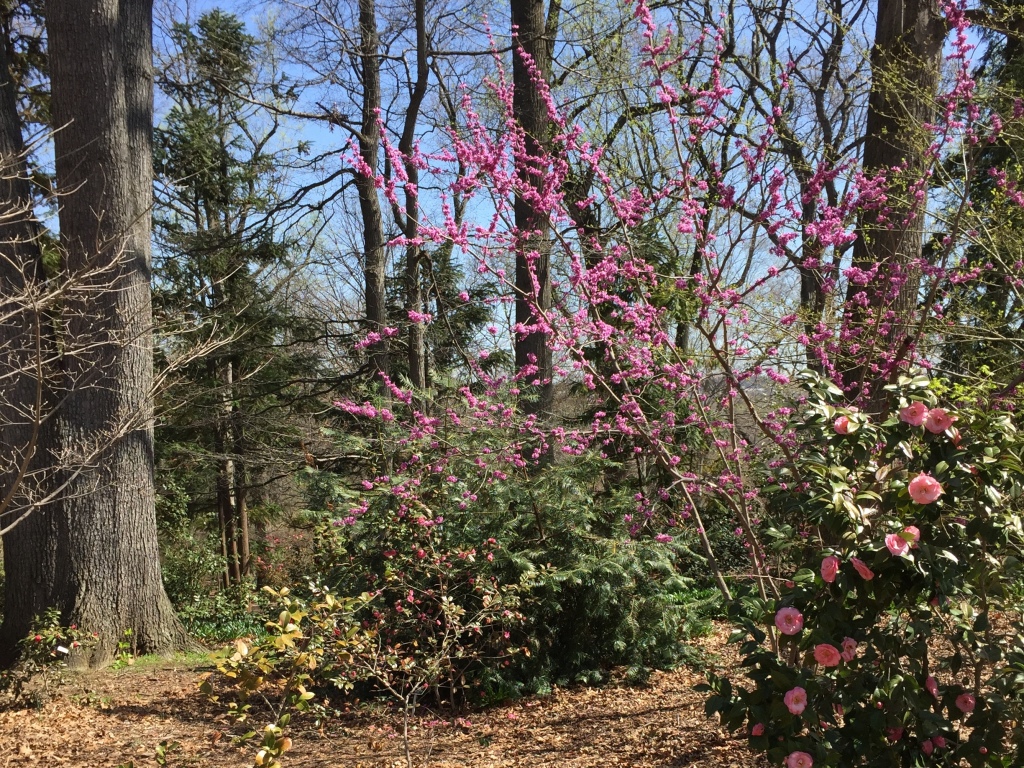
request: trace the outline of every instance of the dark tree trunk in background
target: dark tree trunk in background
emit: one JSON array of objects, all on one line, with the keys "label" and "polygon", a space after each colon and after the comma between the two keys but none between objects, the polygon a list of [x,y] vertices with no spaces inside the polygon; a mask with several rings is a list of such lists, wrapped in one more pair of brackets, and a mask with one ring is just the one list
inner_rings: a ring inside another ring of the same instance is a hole
[{"label": "dark tree trunk in background", "polygon": [[[513,81],[513,114],[525,135],[527,156],[519,165],[516,172],[526,184],[535,189],[543,188],[547,168],[545,159],[549,128],[548,109],[535,78],[544,83],[550,82],[553,40],[543,0],[511,0],[511,22],[514,28]],[[536,324],[534,307],[546,312],[551,305],[550,266],[551,242],[550,224],[544,211],[537,211],[531,202],[517,194],[514,204],[514,220],[519,233],[516,256],[516,292],[515,322],[522,327]],[[515,362],[517,371],[534,364],[538,370],[524,379],[522,390],[535,398],[521,406],[525,413],[549,414],[552,404],[552,359],[546,333],[540,330],[515,335]],[[552,28],[557,20],[557,2],[552,2]],[[532,60],[535,76],[524,59],[523,52]]]},{"label": "dark tree trunk in background", "polygon": [[[426,0],[415,0],[416,60],[416,78],[410,90],[410,97],[398,150],[404,155],[404,170],[410,185],[417,186],[419,182],[418,166],[410,159],[413,151],[421,105],[426,94],[429,78],[426,24]],[[423,250],[419,245],[411,244],[405,249],[405,268],[406,308],[421,313],[425,311]],[[424,389],[428,383],[425,324],[411,321],[408,336],[408,364],[410,381],[415,388]],[[395,211],[405,237],[415,239],[419,233],[418,225],[419,219],[418,190],[414,194],[407,185],[404,215]]]},{"label": "dark tree trunk in background", "polygon": [[[363,228],[363,256],[366,318],[369,330],[379,333],[387,324],[385,283],[386,275],[386,252],[381,209],[374,178],[356,175],[356,182]],[[360,134],[358,140],[361,157],[368,166],[376,171],[380,144],[380,131],[377,112],[381,107],[380,57],[375,0],[358,0],[360,35],[360,50],[363,97]],[[382,341],[370,347],[371,362],[377,375],[389,372],[387,342]]]},{"label": "dark tree trunk in background", "polygon": [[[55,548],[33,549],[32,544],[58,537],[54,518],[34,513],[33,504],[46,494],[55,439],[53,422],[43,419],[52,405],[48,383],[52,375],[53,334],[43,306],[31,303],[35,291],[44,288],[45,279],[39,241],[39,226],[34,217],[14,85],[7,76],[10,65],[6,44],[0,44],[0,195],[0,319],[0,379],[3,390],[0,407],[0,527],[17,526],[3,537],[6,582],[5,624],[0,629],[0,663],[12,661],[16,642],[27,634],[33,614],[51,603],[56,585],[66,583],[65,562],[58,558]],[[32,558],[23,558],[25,552],[33,552]]]},{"label": "dark tree trunk in background", "polygon": [[[152,324],[150,300],[150,209],[152,197],[152,6],[150,0],[50,0],[46,8],[58,190],[61,195],[59,220],[67,274],[81,277],[81,284],[63,300],[63,386],[69,388],[57,419],[65,458],[61,480],[66,486],[61,500],[36,513],[35,524],[4,546],[10,601],[12,578],[16,584],[41,577],[46,587],[4,617],[12,627],[52,605],[60,608],[63,620],[100,634],[91,662],[97,665],[111,659],[125,630],[130,630],[138,651],[167,653],[187,640],[162,587],[154,503],[152,416]],[[53,574],[37,573],[39,561],[59,563]]]},{"label": "dark tree trunk in background", "polygon": [[[863,167],[869,177],[906,163],[907,170],[893,178],[885,221],[879,221],[879,211],[867,210],[862,213],[853,254],[853,266],[866,270],[879,263],[879,278],[867,285],[849,284],[847,300],[858,307],[848,311],[847,324],[857,335],[856,340],[868,353],[866,359],[875,360],[885,351],[906,355],[920,283],[920,272],[910,265],[922,255],[925,201],[915,201],[907,185],[921,180],[925,168],[931,136],[922,126],[934,119],[942,53],[947,26],[936,0],[878,0],[875,44],[871,53],[872,80],[865,133]],[[871,391],[868,402],[873,409],[881,408],[885,381],[872,381],[873,373],[865,364],[855,362],[843,376],[850,395],[859,395],[866,385]],[[894,296],[889,296],[893,274],[903,281]],[[862,307],[857,300],[860,293],[866,301]]]}]

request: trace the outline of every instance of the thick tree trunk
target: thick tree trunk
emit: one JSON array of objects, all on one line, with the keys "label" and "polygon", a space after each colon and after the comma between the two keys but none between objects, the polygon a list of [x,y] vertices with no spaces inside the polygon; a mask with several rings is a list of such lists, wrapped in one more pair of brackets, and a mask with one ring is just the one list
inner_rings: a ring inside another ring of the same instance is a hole
[{"label": "thick tree trunk", "polygon": [[[161,583],[154,501],[152,421],[152,325],[149,289],[150,208],[152,193],[152,85],[151,54],[152,8],[150,0],[50,0],[46,8],[58,190],[62,196],[59,219],[66,271],[80,282],[65,298],[62,318],[64,386],[68,389],[58,420],[65,464],[60,468],[65,489],[60,501],[37,513],[40,518],[9,546],[5,540],[8,579],[37,580],[44,586],[5,617],[14,625],[54,604],[60,608],[63,620],[99,633],[99,642],[88,661],[97,665],[113,658],[119,638],[129,629],[140,652],[170,652],[187,641]],[[49,561],[66,566],[66,576],[39,572],[38,563]]]},{"label": "thick tree trunk", "polygon": [[[404,215],[396,213],[405,236],[411,240],[417,238],[419,218],[418,191],[419,176],[417,164],[411,158],[414,148],[415,135],[421,106],[426,93],[429,75],[427,55],[426,10],[425,0],[415,0],[416,52],[416,79],[410,92],[410,99],[398,148],[404,157],[404,170],[408,180],[406,190]],[[423,250],[419,245],[411,244],[406,248],[406,309],[422,313],[425,309],[425,295],[423,283]],[[410,383],[417,389],[423,390],[428,384],[425,325],[419,322],[411,322],[408,335],[408,362]]]},{"label": "thick tree trunk", "polygon": [[0,392],[0,528],[14,527],[3,536],[4,559],[7,564],[5,586],[5,621],[0,630],[0,664],[12,662],[18,641],[28,633],[32,619],[39,606],[50,605],[54,592],[67,582],[66,565],[52,548],[36,552],[37,556],[18,563],[22,554],[32,549],[26,543],[62,538],[53,518],[35,513],[35,506],[48,492],[56,438],[52,420],[46,419],[52,409],[52,363],[54,342],[47,305],[41,302],[45,281],[39,241],[39,226],[34,216],[14,87],[7,75],[10,65],[6,43],[0,49],[0,204]]},{"label": "thick tree trunk", "polygon": [[[385,284],[386,276],[386,253],[381,208],[374,178],[357,175],[356,182],[363,228],[365,303],[367,322],[370,331],[380,333],[387,323]],[[380,57],[375,0],[358,0],[360,35],[360,49],[363,98],[360,134],[358,140],[362,160],[372,169],[377,170],[380,136],[378,111],[381,105]],[[387,341],[382,340],[370,347],[371,362],[376,373],[385,375],[389,372]]]},{"label": "thick tree trunk", "polygon": [[865,133],[863,167],[868,178],[883,173],[889,178],[888,211],[868,210],[862,212],[853,254],[853,266],[866,271],[878,264],[878,275],[866,285],[851,280],[847,293],[847,345],[856,343],[861,349],[843,377],[850,395],[861,396],[869,390],[869,407],[881,407],[885,381],[875,381],[879,373],[862,360],[877,361],[881,355],[905,356],[919,288],[920,270],[913,265],[922,254],[925,199],[915,197],[911,186],[922,181],[931,134],[924,128],[934,117],[946,23],[936,0],[878,0],[875,43],[871,55],[872,82]]},{"label": "thick tree trunk", "polygon": [[[524,378],[522,389],[534,397],[523,403],[522,409],[526,414],[550,414],[553,399],[552,378],[552,358],[546,332],[536,327],[539,312],[544,313],[551,307],[550,258],[551,251],[550,226],[546,212],[538,210],[524,195],[517,195],[514,202],[514,221],[519,234],[516,256],[516,291],[515,320],[518,327],[531,330],[515,334],[515,363],[518,371],[534,371]],[[513,113],[525,136],[526,156],[516,171],[523,182],[534,189],[542,189],[546,171],[546,148],[549,130],[549,117],[546,104],[535,78],[544,83],[550,82],[552,50],[543,0],[511,0],[511,19],[516,50],[513,55]],[[523,53],[532,61],[532,67],[524,60]]]}]

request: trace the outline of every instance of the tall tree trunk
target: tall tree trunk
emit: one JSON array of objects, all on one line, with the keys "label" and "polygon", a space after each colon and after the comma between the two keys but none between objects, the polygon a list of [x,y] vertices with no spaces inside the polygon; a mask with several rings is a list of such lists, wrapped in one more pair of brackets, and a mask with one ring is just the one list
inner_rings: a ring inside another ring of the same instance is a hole
[{"label": "tall tree trunk", "polygon": [[[0,363],[0,379],[3,383],[0,411],[0,529],[16,525],[2,537],[6,567],[4,624],[0,629],[0,664],[13,662],[17,642],[29,632],[31,620],[40,607],[51,604],[54,592],[67,581],[66,562],[57,557],[56,549],[34,550],[31,543],[59,538],[52,516],[35,512],[34,505],[48,492],[47,479],[54,461],[56,435],[48,415],[52,407],[51,392],[54,341],[46,307],[35,303],[46,286],[39,240],[40,229],[34,215],[14,86],[9,77],[8,40],[0,41],[0,189]],[[13,566],[22,553],[34,551],[38,556]]]},{"label": "tall tree trunk", "polygon": [[[550,263],[551,246],[549,221],[545,211],[539,210],[523,195],[516,195],[514,202],[514,222],[519,233],[516,254],[516,291],[515,320],[518,327],[531,329],[517,334],[515,340],[515,362],[517,371],[536,370],[524,379],[522,389],[533,396],[521,406],[524,413],[544,415],[550,412],[553,398],[552,377],[552,358],[546,333],[537,327],[537,312],[546,312],[551,306]],[[514,30],[513,81],[513,111],[515,119],[525,134],[526,154],[516,170],[523,183],[536,190],[543,189],[546,172],[546,148],[549,131],[549,117],[546,104],[535,78],[545,84],[550,81],[552,48],[543,0],[511,0],[511,20]],[[552,2],[553,13],[557,13],[557,3]],[[530,59],[529,65],[522,54]]]},{"label": "tall tree trunk", "polygon": [[[232,451],[234,455],[234,489],[233,494],[235,518],[237,527],[238,579],[240,583],[249,573],[251,556],[250,549],[249,520],[247,500],[249,482],[246,459],[248,453],[244,425],[244,413],[238,405],[238,396],[233,393],[230,422],[232,443]],[[240,362],[236,360],[231,363],[236,381],[242,377]]]},{"label": "tall tree trunk", "polygon": [[222,361],[222,368],[219,373],[221,392],[215,432],[215,447],[218,457],[217,498],[224,554],[226,559],[226,586],[240,583],[241,579],[238,520],[236,496],[237,483],[234,444],[231,426],[234,394],[233,369],[232,361]]},{"label": "tall tree trunk", "polygon": [[20,572],[43,559],[66,564],[67,579],[43,574],[44,583],[53,583],[50,599],[36,606],[20,605],[18,611],[40,613],[52,604],[60,608],[63,619],[99,633],[99,641],[89,661],[100,664],[112,658],[123,632],[130,629],[140,652],[169,652],[187,641],[161,583],[154,499],[152,421],[152,325],[149,289],[150,208],[152,193],[152,8],[150,0],[50,0],[46,8],[53,118],[58,129],[54,137],[58,191],[62,195],[59,220],[66,272],[80,281],[63,302],[63,370],[67,396],[58,418],[66,465],[61,468],[66,489],[60,501],[39,512],[55,535],[43,536],[42,524],[22,538],[6,563],[9,578],[25,579]]},{"label": "tall tree trunk", "polygon": [[[406,238],[413,240],[418,236],[419,211],[418,198],[418,167],[411,157],[414,149],[414,141],[421,106],[427,90],[429,75],[427,56],[426,11],[425,0],[415,0],[416,51],[416,79],[410,92],[410,99],[398,148],[403,155],[404,171],[408,180],[405,197],[405,215],[395,212]],[[421,313],[425,311],[425,302],[422,261],[424,257],[422,248],[414,243],[406,247],[405,259],[406,308]],[[409,327],[408,342],[408,362],[410,382],[417,390],[427,387],[425,327],[422,322],[412,322]]]},{"label": "tall tree trunk", "polygon": [[[381,208],[374,178],[357,175],[355,182],[358,194],[363,230],[363,256],[366,318],[370,331],[380,333],[387,324],[385,285],[386,275],[386,253]],[[381,104],[380,57],[375,0],[358,0],[360,35],[360,52],[363,95],[361,125],[358,141],[361,158],[369,168],[377,170],[380,141],[379,112]],[[389,373],[387,344],[386,339],[370,346],[371,363],[377,375]]]},{"label": "tall tree trunk", "polygon": [[853,254],[853,267],[866,271],[878,264],[878,275],[866,285],[851,280],[847,293],[847,316],[844,323],[861,350],[843,376],[850,394],[860,396],[867,390],[869,407],[880,410],[884,401],[883,384],[864,360],[876,360],[884,353],[905,357],[919,288],[920,272],[913,264],[922,254],[925,200],[915,198],[908,186],[922,182],[931,136],[923,126],[934,119],[943,44],[948,28],[936,0],[878,0],[875,43],[871,53],[872,81],[865,132],[863,167],[869,178],[884,173],[889,177],[889,208],[882,219],[879,209],[862,212]]}]

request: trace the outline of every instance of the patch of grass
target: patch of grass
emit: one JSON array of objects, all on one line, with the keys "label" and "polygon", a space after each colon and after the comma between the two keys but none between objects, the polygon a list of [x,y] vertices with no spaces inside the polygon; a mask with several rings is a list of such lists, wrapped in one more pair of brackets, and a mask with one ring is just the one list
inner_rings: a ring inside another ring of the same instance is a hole
[{"label": "patch of grass", "polygon": [[216,651],[197,651],[179,652],[170,657],[153,654],[142,655],[134,657],[131,664],[116,668],[116,671],[126,674],[147,672],[158,669],[197,668],[209,667],[214,663],[213,656]]}]

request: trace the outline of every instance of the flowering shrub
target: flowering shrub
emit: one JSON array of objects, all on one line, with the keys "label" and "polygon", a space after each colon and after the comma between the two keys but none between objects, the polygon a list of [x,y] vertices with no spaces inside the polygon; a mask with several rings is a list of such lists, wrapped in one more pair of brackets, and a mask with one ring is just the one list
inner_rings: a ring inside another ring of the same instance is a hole
[{"label": "flowering shrub", "polygon": [[71,655],[86,650],[95,644],[96,637],[74,625],[68,627],[62,626],[59,609],[50,609],[41,617],[36,618],[28,635],[19,642],[20,653],[17,663],[0,673],[0,690],[16,701],[26,693],[30,681],[37,680],[43,688],[37,694],[29,693],[34,697],[49,695],[51,687],[61,683]]},{"label": "flowering shrub", "polygon": [[[625,665],[633,678],[642,678],[651,667],[672,666],[685,651],[679,629],[681,611],[672,595],[685,587],[675,563],[686,551],[685,542],[663,534],[658,540],[639,525],[630,539],[641,484],[635,479],[620,474],[616,488],[606,487],[616,464],[590,450],[529,471],[508,436],[511,432],[453,407],[412,438],[400,404],[393,421],[380,418],[378,409],[365,410],[363,429],[377,429],[378,463],[373,476],[349,489],[345,477],[323,473],[313,479],[314,502],[328,507],[317,537],[317,565],[326,582],[343,595],[367,591],[378,596],[361,617],[396,642],[428,648],[438,633],[437,614],[447,606],[460,612],[465,644],[446,686],[451,692],[489,698],[542,689],[553,683],[600,680],[610,666]],[[324,490],[329,480],[341,488]]]},{"label": "flowering shrub", "polygon": [[817,766],[1022,765],[1024,685],[1024,644],[1015,584],[1021,584],[1020,552],[1024,541],[1019,500],[1024,480],[1020,459],[1022,443],[1011,413],[988,401],[943,408],[926,378],[904,378],[891,390],[901,407],[877,419],[843,406],[839,389],[811,378],[804,414],[794,425],[801,446],[796,464],[778,473],[778,484],[764,490],[767,504],[794,522],[765,531],[787,571],[778,600],[748,600],[749,613],[737,634],[748,682],[711,678],[707,710],[718,713],[728,727],[748,733],[752,748],[766,752],[773,763],[802,768]]},{"label": "flowering shrub", "polygon": [[[420,515],[397,516],[380,509],[381,514],[370,513],[357,531],[330,524],[321,529],[318,539],[321,564],[330,581],[347,592],[363,590],[370,598],[354,618],[375,638],[376,654],[359,659],[359,665],[375,684],[413,707],[423,695],[432,694],[439,705],[443,699],[462,705],[469,689],[479,685],[482,670],[505,663],[517,650],[511,633],[520,622],[518,585],[500,583],[490,565],[499,546],[493,538],[471,542],[467,531],[450,531]],[[452,541],[452,532],[462,541]]]}]

